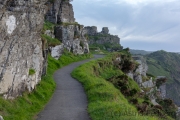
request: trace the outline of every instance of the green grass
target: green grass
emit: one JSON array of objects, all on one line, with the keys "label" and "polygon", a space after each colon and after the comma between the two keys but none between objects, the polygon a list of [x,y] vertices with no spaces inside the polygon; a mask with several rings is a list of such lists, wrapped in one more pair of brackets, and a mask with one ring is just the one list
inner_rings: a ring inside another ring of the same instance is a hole
[{"label": "green grass", "polygon": [[29,69],[29,75],[34,75],[35,74],[35,70],[33,69]]},{"label": "green grass", "polygon": [[47,75],[43,77],[42,78],[41,82],[37,85],[35,91],[34,89],[32,93],[26,92],[24,92],[22,96],[17,98],[13,100],[4,100],[1,96],[0,99],[0,115],[2,115],[5,120],[31,120],[36,119],[36,115],[43,109],[46,104],[50,99],[56,87],[56,85],[53,79],[53,75],[56,70],[60,68],[73,62],[81,60],[92,57],[90,54],[82,55],[77,56],[70,53],[65,52],[65,54],[61,56],[62,57],[58,60],[56,60],[50,56],[48,56],[48,64]]},{"label": "green grass", "polygon": [[60,40],[59,40],[55,38],[53,38],[47,35],[43,34],[42,35],[42,39],[44,39],[44,41],[47,41],[48,46],[53,46],[60,45],[61,44]]},{"label": "green grass", "polygon": [[[161,119],[154,116],[141,116],[133,105],[129,103],[127,99],[120,91],[120,90],[115,87],[111,82],[106,80],[107,79],[111,78],[116,75],[123,74],[122,71],[118,71],[111,65],[113,60],[107,57],[96,61],[92,61],[83,65],[82,65],[77,68],[72,72],[72,76],[77,79],[81,82],[84,88],[88,98],[88,112],[92,120],[159,120]],[[138,85],[134,81],[129,79],[129,87],[137,89],[139,89]],[[139,99],[139,101],[144,101],[140,99]],[[167,119],[171,120],[171,117]]]},{"label": "green grass", "polygon": [[50,22],[46,21],[44,22],[43,31],[50,30],[54,30],[54,26],[56,25]]}]

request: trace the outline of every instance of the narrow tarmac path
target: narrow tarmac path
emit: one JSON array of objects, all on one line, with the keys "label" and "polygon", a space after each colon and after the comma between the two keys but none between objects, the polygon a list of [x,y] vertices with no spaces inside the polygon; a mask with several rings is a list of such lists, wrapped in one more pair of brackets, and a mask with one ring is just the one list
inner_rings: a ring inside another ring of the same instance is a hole
[{"label": "narrow tarmac path", "polygon": [[94,58],[78,62],[74,63],[71,64],[60,69],[56,71],[54,75],[54,79],[56,83],[57,84],[56,89],[52,98],[46,106],[43,111],[40,112],[38,116],[37,120],[90,120],[87,110],[87,106],[88,104],[86,95],[82,86],[79,82],[71,77],[71,73],[75,68],[84,63],[94,59],[101,58],[105,55],[94,55]]}]

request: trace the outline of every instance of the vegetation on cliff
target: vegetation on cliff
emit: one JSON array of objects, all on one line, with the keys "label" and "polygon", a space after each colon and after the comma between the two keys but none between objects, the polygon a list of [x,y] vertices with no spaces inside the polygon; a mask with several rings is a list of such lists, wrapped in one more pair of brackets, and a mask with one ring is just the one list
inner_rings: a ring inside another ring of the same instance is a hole
[{"label": "vegetation on cliff", "polygon": [[[80,81],[83,85],[85,90],[88,97],[88,111],[90,115],[93,120],[106,119],[117,120],[121,119],[126,120],[132,119],[130,120],[158,120],[162,119],[163,120],[167,119],[170,120],[172,119],[165,114],[165,110],[160,106],[153,105],[150,101],[148,95],[142,94],[140,89],[137,83],[133,80],[128,77],[125,73],[128,70],[132,70],[136,68],[136,63],[132,59],[130,54],[126,51],[123,51],[119,53],[113,53],[105,58],[90,62],[80,66],[73,71],[72,76]],[[115,59],[121,56],[121,62]]]}]

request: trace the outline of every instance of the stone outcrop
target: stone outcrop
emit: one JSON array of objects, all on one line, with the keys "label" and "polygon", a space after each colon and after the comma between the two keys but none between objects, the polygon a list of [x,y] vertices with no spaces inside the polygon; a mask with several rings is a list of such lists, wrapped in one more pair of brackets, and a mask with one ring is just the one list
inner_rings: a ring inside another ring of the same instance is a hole
[{"label": "stone outcrop", "polygon": [[165,83],[161,85],[157,91],[160,93],[159,96],[164,99],[164,98],[168,97],[166,95],[166,84]]},{"label": "stone outcrop", "polygon": [[108,27],[103,27],[101,33],[104,34],[109,34],[109,30]]},{"label": "stone outcrop", "polygon": [[54,47],[49,48],[51,49],[51,56],[56,59],[59,59],[62,54],[63,54],[63,48],[64,50],[63,45],[63,44],[59,45],[58,45]]},{"label": "stone outcrop", "polygon": [[[57,56],[54,58],[60,57],[64,49],[68,49],[66,50],[71,51],[75,54],[80,54],[89,53],[89,46],[87,41],[84,35],[84,29],[82,25],[80,25],[76,22],[75,21],[73,9],[72,4],[69,3],[69,0],[63,1],[65,0],[55,0],[54,3],[49,2],[48,5],[50,6],[49,10],[46,15],[46,20],[54,23],[58,23],[60,25],[55,26],[54,32],[55,38],[60,39],[58,40],[62,41],[62,45],[60,46],[58,46],[52,49],[51,53],[53,56]],[[58,54],[59,52],[59,56]]]},{"label": "stone outcrop", "polygon": [[[18,96],[23,91],[27,89],[30,91],[35,88],[36,84],[40,81],[43,69],[43,61],[44,61],[42,49],[42,41],[40,36],[43,25],[44,20],[44,16],[46,8],[45,4],[46,0],[35,0],[31,1],[23,0],[1,0],[0,3],[0,94],[4,94],[5,98],[12,98]],[[31,76],[29,73],[30,69],[32,69],[36,72]]]},{"label": "stone outcrop", "polygon": [[92,26],[92,27],[89,26],[84,28],[86,33],[86,35],[90,36],[87,38],[89,38],[88,43],[91,44],[96,44],[94,43],[101,44],[109,43],[116,44],[120,44],[120,38],[116,35],[111,35],[110,36],[108,27],[103,27],[101,32],[97,32],[97,28],[96,26]]},{"label": "stone outcrop", "polygon": [[69,0],[54,0],[54,2],[47,2],[47,4],[49,7],[49,9],[45,17],[47,18],[45,19],[53,23],[59,23],[66,22],[68,23],[75,22],[74,14],[72,4],[69,3]]},{"label": "stone outcrop", "polygon": [[93,27],[88,26],[84,28],[86,33],[87,34],[91,36],[93,36],[97,34],[98,33],[97,28],[96,26],[91,26]]},{"label": "stone outcrop", "polygon": [[[54,58],[58,59],[62,54],[65,48],[77,54],[89,53],[89,47],[85,37],[83,26],[77,25],[79,24],[74,24],[75,22],[74,14],[72,5],[69,2],[69,0],[51,0],[35,0],[31,1],[23,0],[3,0],[5,1],[0,0],[0,63],[0,94],[3,94],[5,98],[12,98],[16,97],[21,94],[24,90],[32,91],[35,87],[41,80],[41,76],[46,74],[47,64],[47,56],[48,50],[44,46],[44,42],[41,38],[41,35],[45,16],[46,20],[55,23],[62,24],[58,26],[57,25],[55,30],[47,30],[43,33],[53,38],[59,38],[62,42],[62,44],[57,46],[52,46],[48,49],[51,50],[51,54]],[[65,25],[61,23],[72,23],[69,25]],[[30,73],[31,70],[34,73]]]},{"label": "stone outcrop", "polygon": [[88,43],[85,37],[84,36],[84,31],[83,26],[79,25],[70,25],[64,26],[66,25],[59,25],[61,26],[56,26],[55,29],[55,34],[56,38],[59,38],[57,39],[62,40],[63,45],[64,43],[64,48],[65,48],[69,51],[71,51],[76,54],[80,54],[89,53],[89,48]]},{"label": "stone outcrop", "polygon": [[75,22],[74,14],[73,9],[72,3],[71,5],[68,0],[65,1],[63,0],[60,6],[60,9],[58,14],[57,21],[59,23],[66,22],[70,23]]},{"label": "stone outcrop", "polygon": [[151,88],[155,86],[155,85],[152,80],[152,77],[151,79],[147,81],[142,83],[142,87],[147,88]]},{"label": "stone outcrop", "polygon": [[148,70],[148,68],[145,58],[142,57],[144,56],[140,56],[136,55],[138,56],[133,56],[133,59],[139,64],[135,71],[129,71],[129,73],[127,73],[128,76],[136,81],[139,86],[142,90],[142,92],[145,92],[149,97],[152,103],[152,104],[156,105],[158,104],[155,99],[160,98],[164,99],[165,97],[166,99],[166,85],[164,82],[163,84],[159,86],[159,88],[156,87],[156,81],[161,78],[165,78],[165,76],[157,76],[157,77],[154,81],[151,76],[150,79],[146,74]]},{"label": "stone outcrop", "polygon": [[128,74],[128,76],[135,80],[139,85],[140,86],[141,86],[143,81],[142,78],[142,77],[146,77],[146,73],[148,69],[148,67],[146,63],[146,60],[141,56],[133,56],[133,58],[139,65],[135,72],[130,71]]}]

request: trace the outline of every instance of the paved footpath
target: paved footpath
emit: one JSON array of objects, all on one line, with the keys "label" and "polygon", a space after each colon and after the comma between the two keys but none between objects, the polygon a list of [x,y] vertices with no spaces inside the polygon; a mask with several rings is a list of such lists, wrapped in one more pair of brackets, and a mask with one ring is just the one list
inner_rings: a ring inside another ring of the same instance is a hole
[{"label": "paved footpath", "polygon": [[46,106],[43,111],[40,112],[38,116],[37,120],[90,120],[89,116],[87,112],[87,107],[88,103],[87,102],[87,98],[83,88],[81,84],[76,80],[71,77],[71,72],[77,67],[82,64],[91,60],[103,57],[103,55],[94,55],[94,58],[74,63],[71,64],[56,71],[54,75],[54,79],[56,83],[57,84],[56,89],[52,98]]}]

